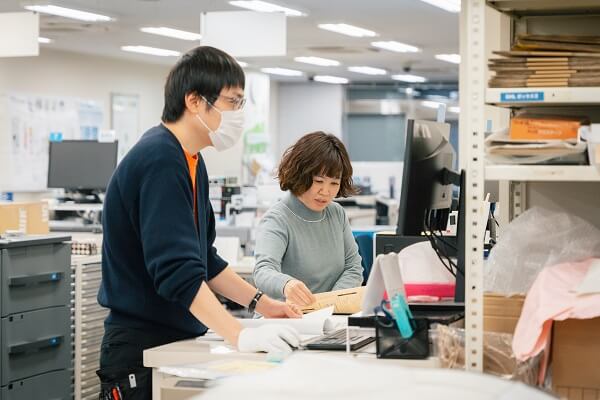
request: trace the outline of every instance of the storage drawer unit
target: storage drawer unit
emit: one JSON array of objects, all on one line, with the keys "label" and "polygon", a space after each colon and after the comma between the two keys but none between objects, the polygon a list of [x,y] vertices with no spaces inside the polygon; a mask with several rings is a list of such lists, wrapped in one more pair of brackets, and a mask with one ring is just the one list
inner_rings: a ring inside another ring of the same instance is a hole
[{"label": "storage drawer unit", "polygon": [[70,371],[64,370],[50,372],[25,379],[16,381],[4,387],[0,391],[0,400],[69,400],[72,398],[71,385],[71,375]]},{"label": "storage drawer unit", "polygon": [[99,367],[100,346],[104,332],[104,320],[108,314],[108,310],[100,306],[96,301],[101,279],[101,255],[92,256],[73,256],[73,266],[75,279],[74,308],[75,333],[74,340],[75,359],[74,370],[74,400],[98,399],[100,386],[96,371]]},{"label": "storage drawer unit", "polygon": [[72,398],[72,364],[73,354],[71,301],[72,297],[72,279],[70,265],[70,244],[65,242],[70,240],[70,236],[48,235],[46,236],[29,236],[8,240],[0,240],[0,400],[13,399],[50,399],[55,400]]},{"label": "storage drawer unit", "polygon": [[1,252],[0,260],[1,265],[0,270],[1,316],[5,317],[10,314],[17,313],[43,308],[69,304],[71,288],[70,269],[70,245],[63,242],[37,245],[3,248]]}]

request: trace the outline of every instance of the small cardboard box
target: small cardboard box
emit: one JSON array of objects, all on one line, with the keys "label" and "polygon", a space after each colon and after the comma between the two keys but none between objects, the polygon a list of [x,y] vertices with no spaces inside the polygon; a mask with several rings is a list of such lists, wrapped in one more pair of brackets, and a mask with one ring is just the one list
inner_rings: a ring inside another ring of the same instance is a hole
[{"label": "small cardboard box", "polygon": [[484,294],[484,331],[506,333],[513,334],[521,313],[525,297],[522,295],[516,295],[508,297],[504,295],[491,293]]},{"label": "small cardboard box", "polygon": [[49,210],[48,203],[44,201],[34,202],[26,204],[27,214],[27,234],[45,234],[49,233]]},{"label": "small cardboard box", "polygon": [[600,399],[600,369],[598,365],[600,358],[600,318],[580,320],[574,319],[554,322],[552,340],[552,388],[561,398],[574,399]]},{"label": "small cardboard box", "polygon": [[516,140],[531,141],[578,140],[580,128],[584,125],[589,126],[589,121],[583,118],[577,117],[554,117],[533,115],[529,116],[524,115],[515,117],[511,119],[509,135],[511,139]]},{"label": "small cardboard box", "polygon": [[48,202],[14,202],[0,203],[0,234],[4,233],[8,230],[18,230],[28,234],[47,234],[49,231],[49,217]]},{"label": "small cardboard box", "polygon": [[0,203],[0,234],[3,234],[10,230],[17,230],[25,233],[27,228],[27,209],[24,203],[15,203],[9,202],[7,203]]}]

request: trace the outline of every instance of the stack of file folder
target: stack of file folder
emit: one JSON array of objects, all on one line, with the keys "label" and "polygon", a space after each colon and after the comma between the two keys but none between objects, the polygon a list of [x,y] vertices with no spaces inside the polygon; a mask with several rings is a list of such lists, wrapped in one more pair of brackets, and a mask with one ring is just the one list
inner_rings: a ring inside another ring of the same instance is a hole
[{"label": "stack of file folder", "polygon": [[518,35],[511,51],[496,51],[494,57],[489,59],[488,68],[496,74],[489,80],[489,86],[497,88],[510,87],[581,87],[600,86],[600,36],[533,35]]}]

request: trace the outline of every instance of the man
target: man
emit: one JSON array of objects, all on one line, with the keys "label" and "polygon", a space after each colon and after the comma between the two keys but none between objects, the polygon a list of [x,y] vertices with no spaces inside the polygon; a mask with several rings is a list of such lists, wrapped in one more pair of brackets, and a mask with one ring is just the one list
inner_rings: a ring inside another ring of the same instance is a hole
[{"label": "man", "polygon": [[269,298],[241,279],[217,254],[213,244],[215,237],[214,215],[209,201],[207,171],[199,151],[208,146],[223,150],[234,145],[242,134],[245,77],[242,69],[232,57],[217,49],[205,46],[196,48],[184,55],[170,71],[165,86],[165,102],[161,124],[148,130],[123,159],[113,175],[107,189],[103,217],[104,238],[103,243],[102,282],[98,297],[99,303],[109,309],[101,351],[99,375],[104,393],[121,392],[120,396],[129,399],[151,399],[151,373],[142,363],[143,349],[202,335],[210,328],[243,351],[286,351],[298,345],[298,335],[293,329],[269,324],[257,329],[244,329],[222,306],[213,293],[218,293],[267,317],[300,317],[297,309]]}]

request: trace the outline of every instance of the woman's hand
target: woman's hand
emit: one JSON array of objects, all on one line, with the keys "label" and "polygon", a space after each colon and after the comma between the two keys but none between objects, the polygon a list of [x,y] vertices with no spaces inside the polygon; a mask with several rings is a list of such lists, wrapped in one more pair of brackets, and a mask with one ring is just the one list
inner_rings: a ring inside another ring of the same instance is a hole
[{"label": "woman's hand", "polygon": [[259,300],[256,308],[256,312],[257,312],[266,318],[302,318],[302,312],[293,304],[287,304],[283,302],[274,300],[265,295],[263,295]]},{"label": "woman's hand", "polygon": [[307,306],[315,302],[316,298],[303,282],[293,279],[286,283],[284,290],[284,295],[287,301],[296,304],[300,306]]}]

